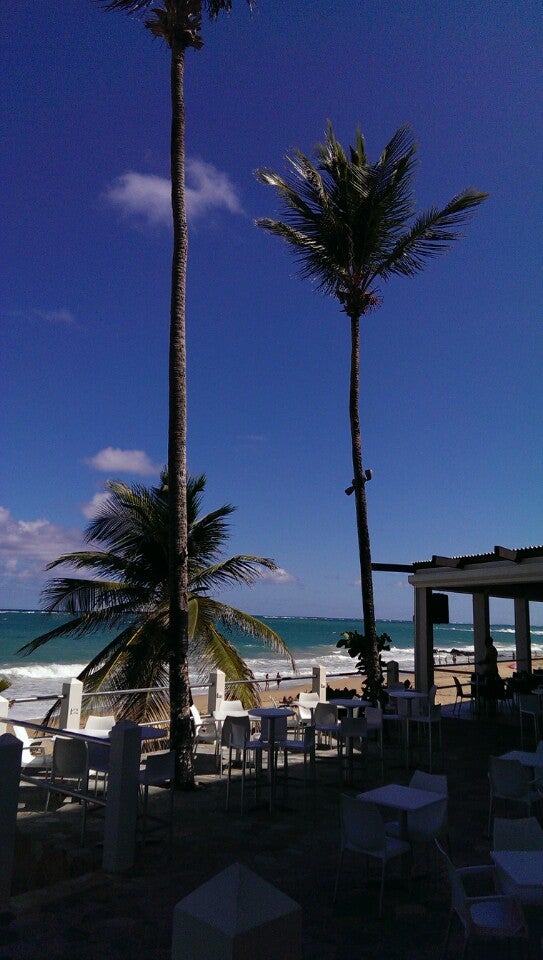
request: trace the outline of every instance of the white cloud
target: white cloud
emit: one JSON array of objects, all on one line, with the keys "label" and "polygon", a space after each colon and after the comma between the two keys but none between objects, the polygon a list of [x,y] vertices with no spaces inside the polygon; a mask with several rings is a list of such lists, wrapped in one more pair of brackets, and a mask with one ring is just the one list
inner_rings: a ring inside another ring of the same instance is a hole
[{"label": "white cloud", "polygon": [[109,499],[109,495],[107,491],[101,491],[103,492],[96,493],[88,503],[82,505],[81,509],[85,517],[90,520],[94,518],[105,502]]},{"label": "white cloud", "polygon": [[[106,191],[106,199],[126,216],[141,219],[149,225],[170,225],[172,217],[171,212],[171,185],[169,179],[150,174],[142,174],[135,171],[127,171],[110,184]],[[227,174],[217,169],[214,165],[195,159],[186,159],[186,201],[187,217],[193,221],[204,216],[213,209],[222,208],[234,214],[239,214],[243,212],[236,190]]]},{"label": "white cloud", "polygon": [[72,324],[76,321],[74,315],[67,308],[62,308],[60,309],[44,310],[36,309],[33,311],[34,315],[50,323],[67,324]]},{"label": "white cloud", "polygon": [[299,578],[282,568],[278,568],[275,570],[264,569],[260,580],[276,584],[293,583],[297,583]]},{"label": "white cloud", "polygon": [[56,525],[45,519],[28,520],[15,520],[8,509],[0,506],[0,576],[4,581],[13,580],[26,580],[34,578],[42,574],[46,564],[63,554],[81,549],[82,545],[82,536],[80,531],[67,529]]},{"label": "white cloud", "polygon": [[122,472],[146,476],[160,473],[160,467],[152,463],[147,454],[140,450],[123,450],[119,448],[107,447],[85,461],[90,466],[99,471],[109,473],[118,473]]}]

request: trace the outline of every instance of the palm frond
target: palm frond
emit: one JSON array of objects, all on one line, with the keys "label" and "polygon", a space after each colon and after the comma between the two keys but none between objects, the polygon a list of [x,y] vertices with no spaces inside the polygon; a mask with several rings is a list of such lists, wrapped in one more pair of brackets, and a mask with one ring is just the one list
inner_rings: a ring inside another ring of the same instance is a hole
[{"label": "palm frond", "polygon": [[401,237],[386,260],[380,264],[377,272],[384,280],[394,274],[412,276],[424,268],[427,259],[438,255],[448,248],[460,236],[456,228],[470,219],[475,210],[489,195],[470,189],[455,197],[442,210],[432,208],[419,216],[408,233]]},{"label": "palm frond", "polygon": [[191,570],[190,588],[191,592],[199,594],[229,583],[242,583],[246,585],[253,585],[262,575],[262,567],[275,571],[277,567],[274,561],[264,558],[241,555],[237,555],[221,561],[205,568]]}]

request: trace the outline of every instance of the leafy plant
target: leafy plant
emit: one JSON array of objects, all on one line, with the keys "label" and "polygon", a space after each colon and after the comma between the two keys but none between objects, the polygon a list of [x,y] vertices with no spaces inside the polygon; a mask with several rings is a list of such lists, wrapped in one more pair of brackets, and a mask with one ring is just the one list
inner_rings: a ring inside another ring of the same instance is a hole
[{"label": "leafy plant", "polygon": [[364,698],[375,704],[381,703],[384,699],[383,695],[384,677],[382,668],[381,651],[390,649],[391,637],[385,633],[376,636],[376,642],[357,631],[344,631],[336,645],[339,648],[345,648],[351,657],[357,660],[356,668],[365,678],[362,687],[362,693]]}]

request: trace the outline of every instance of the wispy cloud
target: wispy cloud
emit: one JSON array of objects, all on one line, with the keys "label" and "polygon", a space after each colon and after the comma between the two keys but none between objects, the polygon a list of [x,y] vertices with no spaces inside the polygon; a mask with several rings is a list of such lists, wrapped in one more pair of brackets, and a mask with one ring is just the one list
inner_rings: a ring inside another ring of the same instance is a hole
[{"label": "wispy cloud", "polygon": [[261,580],[267,582],[276,584],[293,583],[299,582],[299,578],[290,573],[286,570],[282,568],[278,568],[273,570],[264,569],[262,575]]},{"label": "wispy cloud", "polygon": [[[151,226],[171,224],[171,185],[169,179],[150,174],[143,174],[136,171],[127,171],[106,188],[106,199],[121,211],[123,215],[141,220]],[[235,187],[226,173],[219,170],[213,165],[196,159],[186,159],[186,201],[187,217],[193,221],[202,218],[214,209],[224,209],[233,214],[242,214],[243,210]]]},{"label": "wispy cloud", "polygon": [[127,473],[146,476],[160,473],[160,466],[153,463],[145,452],[141,450],[124,450],[119,448],[107,447],[100,451],[92,457],[85,460],[88,465],[99,471],[109,473]]},{"label": "wispy cloud", "polygon": [[82,505],[81,509],[84,515],[88,519],[93,519],[107,500],[109,499],[109,495],[107,491],[101,491],[103,492],[96,493],[90,501]]},{"label": "wispy cloud", "polygon": [[75,323],[75,318],[72,312],[65,308],[58,309],[45,310],[35,309],[33,310],[33,314],[46,322],[54,324],[71,324]]},{"label": "wispy cloud", "polygon": [[32,579],[41,576],[46,564],[63,554],[81,549],[82,545],[82,536],[80,531],[67,529],[56,525],[45,519],[25,520],[16,520],[8,509],[0,506],[0,575],[3,580],[14,580],[19,581]]}]

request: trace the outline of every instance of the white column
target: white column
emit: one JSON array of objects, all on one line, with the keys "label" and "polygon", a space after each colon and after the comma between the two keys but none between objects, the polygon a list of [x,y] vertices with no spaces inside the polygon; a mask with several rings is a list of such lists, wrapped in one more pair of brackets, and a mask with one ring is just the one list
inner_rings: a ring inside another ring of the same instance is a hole
[{"label": "white column", "polygon": [[113,727],[110,736],[110,757],[107,798],[105,812],[103,857],[102,866],[105,871],[117,873],[127,871],[133,866],[135,857],[135,840],[138,805],[139,777],[141,746],[141,735],[138,725],[130,721],[121,721]]},{"label": "white column", "polygon": [[420,587],[415,587],[415,617],[414,622],[415,634],[414,638],[415,648],[415,687],[424,692],[428,692],[434,681],[433,648],[433,626],[431,614],[431,589]]},{"label": "white column", "polygon": [[[0,695],[0,717],[4,717],[8,716],[9,706],[9,700]],[[7,723],[0,721],[0,735],[7,733]]]},{"label": "white column", "polygon": [[213,715],[213,712],[220,710],[225,699],[225,673],[218,669],[211,672],[209,678],[208,699],[208,714]]},{"label": "white column", "polygon": [[61,702],[59,721],[60,727],[64,729],[73,729],[78,730],[80,726],[83,687],[83,683],[75,677],[62,685],[62,690],[63,698]]},{"label": "white column", "polygon": [[312,669],[312,693],[318,693],[319,697],[319,701],[324,702],[326,701],[326,690],[327,684],[326,669],[321,665],[314,665]]},{"label": "white column", "polygon": [[514,603],[515,625],[516,655],[517,670],[531,672],[532,668],[529,601],[523,598],[515,598]]},{"label": "white column", "polygon": [[5,733],[0,736],[0,900],[0,912],[6,908],[10,896],[13,872],[19,788],[21,766],[22,742],[11,734]]}]

